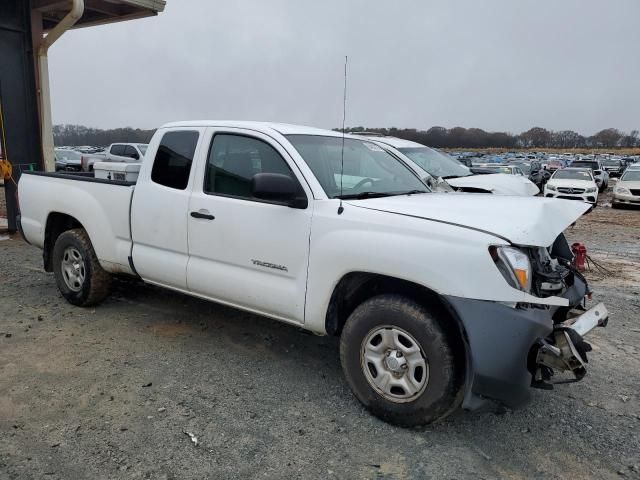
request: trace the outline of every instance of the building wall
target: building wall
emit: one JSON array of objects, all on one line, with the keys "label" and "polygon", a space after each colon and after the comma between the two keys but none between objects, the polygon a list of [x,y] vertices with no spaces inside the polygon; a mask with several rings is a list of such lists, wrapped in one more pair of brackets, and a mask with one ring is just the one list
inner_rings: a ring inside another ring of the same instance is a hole
[{"label": "building wall", "polygon": [[[30,0],[0,0],[0,101],[2,105],[4,122],[3,126],[6,140],[4,155],[13,165],[14,177],[17,182],[21,171],[35,165],[35,169],[41,169],[42,159],[37,101],[37,97],[31,25],[31,9]],[[5,189],[9,229],[15,232],[17,208],[15,185],[10,181],[5,181]]]}]

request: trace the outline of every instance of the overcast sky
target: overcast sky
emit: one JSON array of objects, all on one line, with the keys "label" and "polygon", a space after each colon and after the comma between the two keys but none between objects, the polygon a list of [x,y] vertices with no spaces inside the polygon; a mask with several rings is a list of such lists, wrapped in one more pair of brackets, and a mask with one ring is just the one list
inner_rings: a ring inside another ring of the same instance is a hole
[{"label": "overcast sky", "polygon": [[50,49],[50,67],[54,123],[72,123],[104,128],[127,126],[150,128],[175,120],[206,119],[270,120],[332,128],[342,125],[343,56],[349,55],[347,126],[428,128],[435,125],[473,127],[517,133],[533,126],[591,134],[604,127],[640,128],[640,0],[396,0],[167,0],[166,10],[157,17],[71,31]]}]

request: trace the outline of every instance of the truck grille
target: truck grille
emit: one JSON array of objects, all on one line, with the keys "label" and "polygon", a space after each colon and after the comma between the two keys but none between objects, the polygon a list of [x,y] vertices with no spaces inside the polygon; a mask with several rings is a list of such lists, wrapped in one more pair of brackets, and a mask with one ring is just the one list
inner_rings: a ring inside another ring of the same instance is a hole
[{"label": "truck grille", "polygon": [[558,187],[558,192],[562,193],[575,194],[580,194],[584,193],[584,189],[578,188]]}]

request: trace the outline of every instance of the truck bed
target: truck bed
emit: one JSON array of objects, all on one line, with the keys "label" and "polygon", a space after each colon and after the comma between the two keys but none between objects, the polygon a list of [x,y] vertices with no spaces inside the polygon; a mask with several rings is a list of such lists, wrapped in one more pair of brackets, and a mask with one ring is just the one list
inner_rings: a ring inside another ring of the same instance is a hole
[{"label": "truck bed", "polygon": [[62,173],[24,172],[20,179],[18,188],[21,214],[20,219],[21,228],[26,239],[29,243],[42,248],[45,242],[46,223],[54,216],[68,216],[82,226],[88,232],[99,260],[105,270],[115,273],[133,273],[129,263],[131,247],[130,208],[135,186],[135,182],[112,181],[94,178],[92,173]]}]

